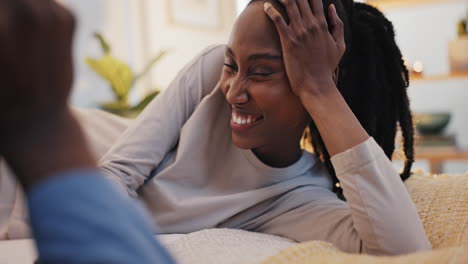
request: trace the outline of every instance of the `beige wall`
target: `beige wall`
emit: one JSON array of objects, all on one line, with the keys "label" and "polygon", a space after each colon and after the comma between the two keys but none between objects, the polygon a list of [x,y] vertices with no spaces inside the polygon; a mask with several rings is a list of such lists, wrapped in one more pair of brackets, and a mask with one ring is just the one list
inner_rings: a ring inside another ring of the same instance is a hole
[{"label": "beige wall", "polygon": [[163,49],[170,49],[170,52],[165,59],[161,62],[160,67],[156,67],[151,77],[151,82],[158,85],[162,88],[166,87],[181,68],[207,46],[214,44],[223,44],[227,43],[233,23],[234,23],[236,15],[235,0],[218,0],[219,4],[221,24],[219,29],[209,29],[191,28],[184,26],[171,24],[169,17],[168,6],[168,0],[154,0],[152,1],[147,1],[145,9],[148,20],[149,42],[149,46],[146,52],[148,54],[154,54]]},{"label": "beige wall", "polygon": [[164,89],[182,67],[208,45],[226,43],[236,16],[235,0],[218,0],[221,22],[220,28],[214,30],[184,27],[171,24],[168,15],[168,0],[60,0],[73,11],[77,19],[78,25],[74,45],[75,67],[75,82],[72,97],[72,104],[81,107],[96,107],[99,103],[114,99],[106,82],[92,72],[84,62],[84,57],[89,56],[96,57],[102,55],[97,42],[92,37],[93,32],[97,31],[102,32],[112,45],[114,55],[130,64],[135,71],[140,71],[149,59],[163,49],[169,49],[170,53],[153,70],[150,78],[143,79],[132,93],[131,98],[133,102],[138,101],[145,92],[151,89],[158,88]]},{"label": "beige wall", "polygon": [[136,69],[139,65],[140,50],[137,48],[139,44],[136,15],[137,10],[134,3],[139,1],[127,0],[61,0],[65,5],[69,7],[76,17],[77,25],[74,42],[75,79],[71,101],[73,105],[81,107],[95,107],[100,103],[114,99],[108,84],[95,74],[84,62],[85,56],[99,57],[102,53],[97,41],[92,37],[93,33],[97,31],[103,33],[111,44],[113,54],[119,58],[129,63]]}]

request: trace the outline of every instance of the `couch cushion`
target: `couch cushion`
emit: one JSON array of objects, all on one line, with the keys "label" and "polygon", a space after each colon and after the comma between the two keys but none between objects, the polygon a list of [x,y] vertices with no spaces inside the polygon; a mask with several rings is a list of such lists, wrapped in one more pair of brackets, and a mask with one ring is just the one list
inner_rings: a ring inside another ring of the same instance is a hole
[{"label": "couch cushion", "polygon": [[131,122],[131,119],[127,119],[96,109],[74,109],[74,112],[81,125],[96,158],[100,159],[107,151],[128,126]]},{"label": "couch cushion", "polygon": [[468,245],[466,245],[429,251],[421,252],[398,256],[389,257],[383,256],[376,256],[344,253],[339,251],[330,244],[319,241],[312,241],[293,246],[263,261],[262,264],[288,264],[293,263],[298,264],[319,263],[342,264],[373,264],[377,263],[382,264],[439,264],[443,263],[460,264],[468,263]]},{"label": "couch cushion", "polygon": [[[0,240],[11,239],[19,239],[31,237],[28,222],[27,208],[24,199],[21,187],[16,181],[4,160],[0,156]],[[107,151],[126,128],[131,121],[103,111],[94,109],[73,109],[73,112],[80,123],[92,150],[98,160]]]},{"label": "couch cushion", "polygon": [[412,198],[415,203],[427,235],[434,249],[460,245],[464,243],[468,243],[468,174],[464,175],[449,175],[445,174],[437,175],[432,175],[424,173],[420,170],[416,170],[414,174],[405,184]]}]

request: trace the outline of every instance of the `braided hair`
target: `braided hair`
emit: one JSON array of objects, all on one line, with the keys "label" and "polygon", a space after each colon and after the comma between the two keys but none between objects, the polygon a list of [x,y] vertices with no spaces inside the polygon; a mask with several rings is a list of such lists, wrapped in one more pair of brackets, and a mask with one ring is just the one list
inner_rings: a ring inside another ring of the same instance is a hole
[{"label": "braided hair", "polygon": [[[368,134],[373,137],[383,150],[388,158],[391,159],[395,149],[395,137],[399,126],[401,130],[405,160],[404,169],[400,175],[402,180],[408,179],[411,174],[411,168],[414,161],[414,136],[413,121],[407,91],[409,84],[409,76],[403,60],[401,52],[395,41],[395,32],[392,24],[377,8],[361,3],[356,3],[352,0],[322,0],[328,22],[328,14],[327,9],[330,4],[334,4],[339,16],[344,23],[345,39],[347,49],[340,63],[337,86],[349,106]],[[306,140],[310,142],[316,154],[326,166],[334,182],[334,191],[341,199],[345,200],[337,178],[330,160],[330,156],[315,124],[312,120],[308,126],[309,133],[306,133]],[[287,22],[288,20],[284,7],[278,0],[269,0],[282,14]],[[251,3],[260,0],[251,0]]]}]

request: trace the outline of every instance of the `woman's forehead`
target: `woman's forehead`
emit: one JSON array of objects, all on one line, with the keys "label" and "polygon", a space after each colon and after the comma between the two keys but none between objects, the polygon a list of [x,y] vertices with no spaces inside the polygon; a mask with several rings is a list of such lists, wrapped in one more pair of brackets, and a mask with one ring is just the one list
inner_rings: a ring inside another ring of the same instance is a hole
[{"label": "woman's forehead", "polygon": [[257,50],[275,50],[279,53],[281,53],[281,47],[279,37],[275,27],[273,23],[264,11],[262,0],[251,4],[240,14],[233,28],[228,45],[235,53],[244,53],[244,51],[251,53]]}]

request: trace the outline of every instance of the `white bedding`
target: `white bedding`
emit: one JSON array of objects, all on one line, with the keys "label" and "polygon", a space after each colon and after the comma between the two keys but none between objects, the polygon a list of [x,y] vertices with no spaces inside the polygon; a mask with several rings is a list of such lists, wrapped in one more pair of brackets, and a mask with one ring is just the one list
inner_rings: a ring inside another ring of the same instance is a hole
[{"label": "white bedding", "polygon": [[[257,263],[294,244],[294,242],[276,236],[231,229],[209,229],[184,235],[178,234],[162,235],[156,236],[159,240],[171,253],[179,264],[222,264]],[[0,242],[0,264],[32,264],[36,258],[37,254],[32,241],[28,239],[26,240],[20,240],[4,241]]]}]

